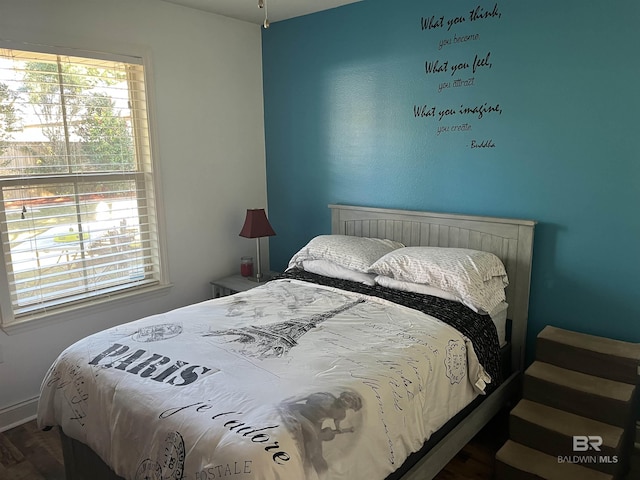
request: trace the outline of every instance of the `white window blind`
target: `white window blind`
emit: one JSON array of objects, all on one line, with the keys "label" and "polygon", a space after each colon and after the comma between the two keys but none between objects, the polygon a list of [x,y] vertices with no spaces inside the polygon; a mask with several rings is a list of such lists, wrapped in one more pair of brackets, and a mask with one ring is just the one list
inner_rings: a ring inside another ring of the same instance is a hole
[{"label": "white window blind", "polygon": [[3,302],[2,321],[6,324],[42,315],[79,302],[93,301],[159,283],[161,279],[159,245],[143,65],[139,63],[0,49],[0,237],[4,262],[4,274],[0,280],[10,300]]}]

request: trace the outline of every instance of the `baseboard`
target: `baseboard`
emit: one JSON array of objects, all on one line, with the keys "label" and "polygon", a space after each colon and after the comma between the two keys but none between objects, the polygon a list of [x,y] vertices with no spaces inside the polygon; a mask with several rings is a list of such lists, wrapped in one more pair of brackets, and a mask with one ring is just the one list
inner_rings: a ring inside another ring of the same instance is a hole
[{"label": "baseboard", "polygon": [[0,409],[0,432],[2,432],[23,424],[36,418],[38,401],[38,397],[33,398],[5,408]]}]

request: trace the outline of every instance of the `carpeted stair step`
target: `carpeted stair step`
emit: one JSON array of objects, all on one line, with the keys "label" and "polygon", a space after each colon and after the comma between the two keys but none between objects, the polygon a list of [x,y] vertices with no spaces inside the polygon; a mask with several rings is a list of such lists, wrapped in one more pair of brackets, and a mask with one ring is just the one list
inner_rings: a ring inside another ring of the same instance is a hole
[{"label": "carpeted stair step", "polygon": [[523,383],[523,398],[545,405],[626,429],[629,425],[629,419],[633,417],[635,412],[632,412],[635,386],[578,372],[535,360],[525,372]]},{"label": "carpeted stair step", "polygon": [[542,479],[551,480],[613,480],[612,475],[571,463],[559,462],[558,457],[549,455],[510,440],[508,440],[496,454],[495,476],[496,480],[538,480]]},{"label": "carpeted stair step", "polygon": [[[555,457],[571,457],[578,464],[607,473],[616,475],[622,473],[623,429],[597,421],[560,410],[528,400],[522,399],[511,412],[509,419],[509,436],[512,441]],[[584,444],[579,444],[578,452],[574,448],[574,437],[579,435],[584,437],[593,436],[599,436],[602,440],[599,451],[591,447],[586,451],[580,451]]]},{"label": "carpeted stair step", "polygon": [[638,384],[640,376],[640,344],[620,341],[566,330],[547,325],[538,335],[536,342],[536,359],[540,361],[591,375],[631,384]]}]

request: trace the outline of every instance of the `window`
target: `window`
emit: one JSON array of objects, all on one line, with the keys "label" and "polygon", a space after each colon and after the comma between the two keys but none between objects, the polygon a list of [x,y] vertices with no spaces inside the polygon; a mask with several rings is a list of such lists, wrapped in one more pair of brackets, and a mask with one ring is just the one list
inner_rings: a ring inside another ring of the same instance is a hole
[{"label": "window", "polygon": [[4,261],[0,267],[0,295],[3,326],[38,318],[61,309],[106,298],[162,283],[158,229],[143,65],[140,59],[126,57],[127,62],[0,48],[0,237]]}]

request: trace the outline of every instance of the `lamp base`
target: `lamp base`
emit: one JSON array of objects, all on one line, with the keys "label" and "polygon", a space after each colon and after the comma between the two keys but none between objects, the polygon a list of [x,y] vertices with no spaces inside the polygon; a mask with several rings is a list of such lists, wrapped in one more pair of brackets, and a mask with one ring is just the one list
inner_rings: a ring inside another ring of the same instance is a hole
[{"label": "lamp base", "polygon": [[258,283],[264,283],[268,281],[272,278],[271,275],[265,274],[261,274],[263,275],[259,278],[254,276],[249,277],[245,277],[249,280]]}]

